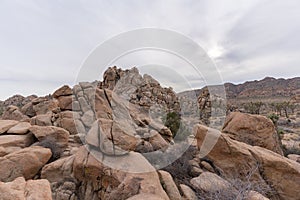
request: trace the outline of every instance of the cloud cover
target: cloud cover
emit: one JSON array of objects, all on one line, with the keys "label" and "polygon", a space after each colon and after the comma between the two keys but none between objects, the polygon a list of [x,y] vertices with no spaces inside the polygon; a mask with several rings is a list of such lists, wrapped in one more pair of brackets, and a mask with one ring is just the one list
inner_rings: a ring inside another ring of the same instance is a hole
[{"label": "cloud cover", "polygon": [[[283,77],[290,77],[299,76],[300,50],[300,4],[298,0],[245,0],[241,1],[231,0],[220,1],[216,0],[162,0],[133,0],[115,1],[93,0],[89,1],[79,0],[50,0],[1,0],[0,5],[0,66],[1,70],[0,79],[1,88],[0,99],[4,99],[16,93],[27,95],[35,93],[41,95],[52,93],[55,89],[63,84],[74,84],[81,65],[84,60],[95,47],[111,37],[117,34],[134,29],[149,27],[173,30],[181,33],[191,38],[207,51],[214,60],[222,77],[224,82],[232,82],[239,83],[247,80],[260,79],[266,76]],[[201,87],[198,82],[193,80],[193,87]]]}]

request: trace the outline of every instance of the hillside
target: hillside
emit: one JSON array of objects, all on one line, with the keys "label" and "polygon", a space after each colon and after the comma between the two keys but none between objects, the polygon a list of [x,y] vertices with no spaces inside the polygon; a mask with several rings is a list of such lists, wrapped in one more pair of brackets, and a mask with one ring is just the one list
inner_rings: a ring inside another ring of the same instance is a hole
[{"label": "hillside", "polygon": [[[278,79],[270,77],[267,77],[261,80],[249,81],[240,84],[226,83],[224,84],[226,95],[228,100],[241,100],[257,98],[261,100],[267,99],[268,100],[285,99],[289,99],[295,96],[300,96],[300,77],[298,77],[287,79],[280,78]],[[182,92],[177,95],[182,96],[193,98],[191,97],[195,96],[199,97],[204,88],[200,88],[202,89],[198,89],[187,91]]]}]

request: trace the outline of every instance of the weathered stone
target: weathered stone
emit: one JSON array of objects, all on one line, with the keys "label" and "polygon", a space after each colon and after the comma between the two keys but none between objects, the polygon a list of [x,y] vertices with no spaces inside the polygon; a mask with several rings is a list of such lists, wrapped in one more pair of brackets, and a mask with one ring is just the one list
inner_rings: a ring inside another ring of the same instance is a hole
[{"label": "weathered stone", "polygon": [[58,98],[58,106],[59,106],[61,110],[72,110],[72,102],[73,100],[72,96],[61,96],[59,97]]},{"label": "weathered stone", "polygon": [[55,91],[52,95],[54,98],[57,98],[61,96],[68,96],[73,94],[73,92],[71,88],[67,85],[65,85]]},{"label": "weathered stone", "polygon": [[50,182],[52,183],[55,182],[59,182],[66,179],[69,180],[74,179],[73,177],[72,170],[74,158],[74,156],[69,156],[71,157],[62,158],[46,165],[42,168],[41,174],[41,178],[46,179]]},{"label": "weathered stone", "polygon": [[20,176],[23,176],[26,180],[29,179],[33,178],[39,171],[48,161],[52,155],[50,149],[45,148],[37,146],[33,146],[35,147],[28,147],[0,158],[0,181],[4,181],[6,182],[11,181]]},{"label": "weathered stone", "polygon": [[51,126],[33,126],[29,129],[31,133],[33,133],[36,138],[40,141],[42,141],[46,139],[51,139],[55,141],[60,145],[62,146],[66,146],[68,145],[69,133],[67,130],[57,127]]},{"label": "weathered stone", "polygon": [[300,163],[300,155],[294,154],[289,154],[287,157],[292,160],[296,161],[296,162]]},{"label": "weathered stone", "polygon": [[181,196],[179,191],[172,177],[168,172],[161,170],[158,171],[158,172],[160,179],[161,182],[164,187],[165,190],[170,199],[175,200],[181,200]]},{"label": "weathered stone", "polygon": [[12,120],[0,120],[0,134],[2,134],[6,132],[11,128],[19,123],[18,121]]},{"label": "weathered stone", "polygon": [[[209,128],[203,129],[201,125],[196,125],[195,130],[197,138],[201,145],[207,135],[207,140],[217,139],[217,143],[213,147],[206,156],[206,159],[210,159],[220,174],[228,180],[237,178],[244,179],[246,178],[255,184],[259,183],[261,187],[265,188],[272,187],[277,195],[277,198],[292,200],[298,197],[298,185],[300,185],[300,164],[276,153],[261,147],[253,146],[237,141],[231,139],[226,134],[222,134],[217,130]],[[207,145],[203,147],[203,152],[208,151],[211,146]],[[250,172],[251,177],[248,176]]]},{"label": "weathered stone", "polygon": [[[97,193],[100,194],[100,199],[126,199],[137,194],[151,194],[156,195],[166,200],[169,199],[167,195],[160,184],[159,177],[155,170],[142,155],[134,152],[131,152],[127,155],[120,157],[109,157],[105,156],[100,152],[93,151],[92,149],[89,153],[83,145],[78,151],[75,156],[73,167],[73,173],[78,180],[89,184],[91,189],[89,189],[89,198],[93,198],[93,194],[97,189]],[[110,166],[107,166],[108,162]]]},{"label": "weathered stone", "polygon": [[283,155],[278,136],[274,125],[272,121],[264,116],[258,115],[253,115],[237,112],[232,112],[227,116],[226,121],[222,130],[224,133],[228,134],[230,138],[249,144],[253,146],[259,146],[268,149],[277,153]]},{"label": "weathered stone", "polygon": [[180,186],[180,190],[182,191],[183,195],[182,199],[185,200],[198,200],[198,199],[195,193],[189,186],[182,184],[178,185]]},{"label": "weathered stone", "polygon": [[52,122],[51,120],[52,116],[49,112],[49,114],[45,114],[34,116],[36,117],[31,118],[31,123],[32,125],[45,126],[52,126]]},{"label": "weathered stone", "polygon": [[1,193],[0,199],[3,200],[12,200],[10,199],[17,200],[40,200],[38,199],[47,200],[52,200],[51,191],[50,185],[48,181],[43,179],[37,180],[28,180],[27,183],[23,177],[19,177],[17,178],[11,182],[7,182],[7,183],[0,182],[0,195]]},{"label": "weathered stone", "polygon": [[30,134],[22,135],[4,135],[0,136],[0,146],[5,148],[12,147],[18,147],[22,148],[27,147],[33,144],[35,140],[35,139],[33,135],[29,133]]},{"label": "weathered stone", "polygon": [[153,150],[161,150],[163,151],[168,148],[169,144],[169,143],[166,142],[161,135],[157,132],[155,132],[157,133],[153,136],[149,138],[149,142],[150,142],[153,148]]},{"label": "weathered stone", "polygon": [[94,112],[92,110],[88,110],[88,111],[84,113],[84,114],[81,118],[82,121],[85,126],[90,127],[91,127],[93,123],[95,120]]},{"label": "weathered stone", "polygon": [[31,127],[30,123],[26,122],[21,122],[11,128],[6,132],[9,134],[26,134],[29,130],[30,126]]},{"label": "weathered stone", "polygon": [[191,183],[193,187],[205,192],[214,192],[223,191],[229,189],[231,186],[231,184],[227,181],[215,174],[210,172],[203,172],[201,175],[195,178],[191,179],[190,183]]},{"label": "weathered stone", "polygon": [[20,111],[18,107],[11,105],[12,106],[8,106],[4,112],[2,116],[2,119],[5,120],[18,120],[16,121],[28,120],[29,118],[29,117],[25,115]]}]

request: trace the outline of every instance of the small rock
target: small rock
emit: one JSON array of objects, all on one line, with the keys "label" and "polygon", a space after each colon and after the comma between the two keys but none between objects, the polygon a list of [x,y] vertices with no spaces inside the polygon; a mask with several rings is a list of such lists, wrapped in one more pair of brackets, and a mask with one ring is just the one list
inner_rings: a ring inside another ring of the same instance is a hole
[{"label": "small rock", "polygon": [[198,200],[198,199],[195,193],[191,188],[186,185],[182,184],[180,184],[180,190],[182,191],[183,195],[183,200]]},{"label": "small rock", "polygon": [[190,183],[191,183],[193,187],[194,187],[205,192],[218,192],[229,189],[231,186],[231,184],[227,181],[215,174],[210,172],[204,172],[199,176],[195,178],[191,179]]}]

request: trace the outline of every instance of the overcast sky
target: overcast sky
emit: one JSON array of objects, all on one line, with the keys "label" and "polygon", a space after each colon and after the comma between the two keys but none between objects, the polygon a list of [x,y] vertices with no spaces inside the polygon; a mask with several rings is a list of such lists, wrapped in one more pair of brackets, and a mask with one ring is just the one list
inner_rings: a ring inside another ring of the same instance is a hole
[{"label": "overcast sky", "polygon": [[[215,62],[224,82],[240,83],[249,80],[261,79],[267,76],[289,78],[299,76],[300,52],[300,2],[296,0],[232,0],[180,0],[127,0],[111,1],[91,0],[87,1],[79,0],[0,0],[0,82],[1,86],[0,99],[3,100],[14,94],[27,95],[31,94],[44,95],[51,93],[57,88],[64,84],[74,85],[78,73],[82,64],[92,50],[105,41],[115,35],[135,29],[149,27],[173,30],[189,37],[199,44]],[[198,87],[195,83],[192,87]]]}]

